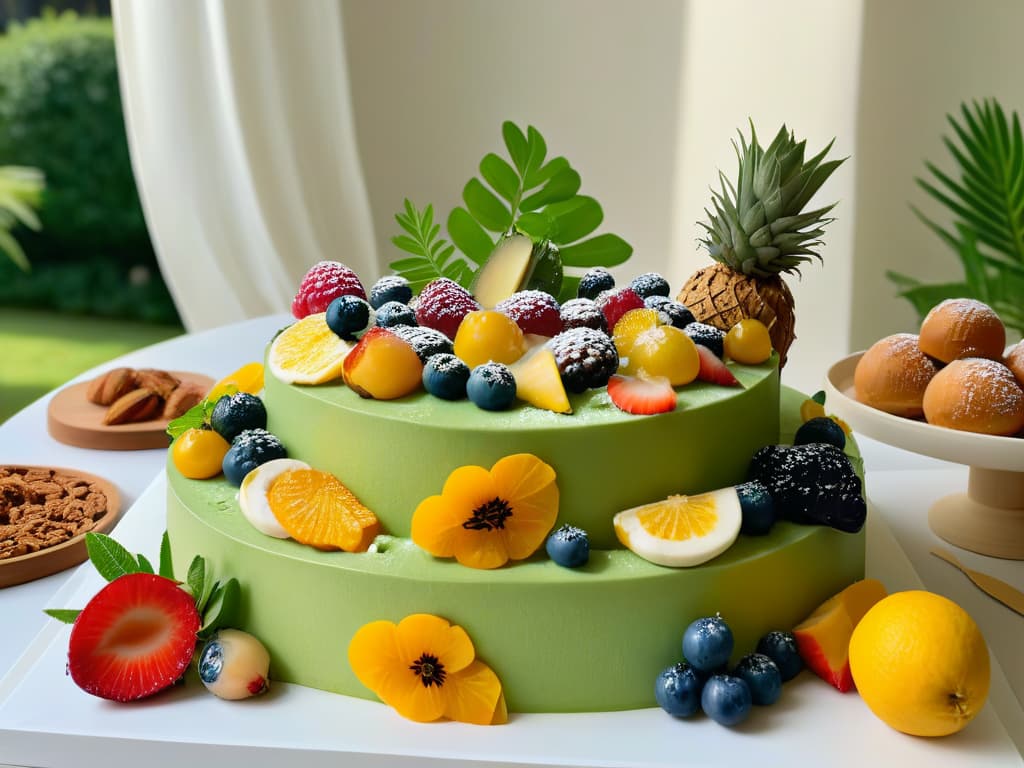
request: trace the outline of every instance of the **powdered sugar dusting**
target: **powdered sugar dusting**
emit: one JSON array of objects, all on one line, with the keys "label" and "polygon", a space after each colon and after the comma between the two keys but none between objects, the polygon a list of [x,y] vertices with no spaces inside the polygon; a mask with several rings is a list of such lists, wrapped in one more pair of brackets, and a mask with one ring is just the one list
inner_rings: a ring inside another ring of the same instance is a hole
[{"label": "powdered sugar dusting", "polygon": [[959,395],[949,413],[953,419],[974,419],[988,414],[1003,415],[1018,413],[1024,410],[1024,392],[1009,369],[1001,363],[987,359],[975,358],[968,358],[950,364],[950,375],[955,375],[959,391]]}]

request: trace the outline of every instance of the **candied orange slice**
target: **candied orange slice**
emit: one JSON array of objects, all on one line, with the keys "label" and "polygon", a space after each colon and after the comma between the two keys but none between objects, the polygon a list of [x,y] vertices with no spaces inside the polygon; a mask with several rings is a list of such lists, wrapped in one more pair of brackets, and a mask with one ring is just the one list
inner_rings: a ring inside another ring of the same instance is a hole
[{"label": "candied orange slice", "polygon": [[267,495],[271,511],[288,534],[297,541],[324,550],[339,549],[350,552],[365,552],[380,530],[379,521],[375,514],[362,504],[353,493],[332,474],[314,469],[296,469],[284,473],[273,482]]},{"label": "candied orange slice", "polygon": [[256,395],[264,388],[264,367],[262,363],[254,362],[245,365],[222,379],[214,385],[207,397],[211,402],[215,402],[222,396],[236,391]]},{"label": "candied orange slice", "polygon": [[327,326],[324,313],[316,313],[303,318],[281,332],[272,342],[268,356],[268,365],[277,378],[287,383],[300,384],[319,384],[342,377],[344,359],[351,348],[350,344],[339,337]]}]

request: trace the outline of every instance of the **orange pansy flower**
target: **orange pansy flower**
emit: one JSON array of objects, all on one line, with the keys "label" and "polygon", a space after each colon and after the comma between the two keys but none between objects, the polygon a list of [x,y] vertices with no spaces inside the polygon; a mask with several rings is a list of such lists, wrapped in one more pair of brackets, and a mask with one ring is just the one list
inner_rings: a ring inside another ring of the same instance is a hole
[{"label": "orange pansy flower", "polygon": [[454,557],[463,565],[484,569],[498,568],[508,561],[527,558],[541,546],[557,519],[559,495],[553,468],[534,455],[525,453],[503,457],[489,470],[473,465],[459,467],[450,474],[440,495],[431,496],[419,504],[412,517],[411,536],[415,543],[437,557]]},{"label": "orange pansy flower", "polygon": [[350,664],[359,680],[402,716],[418,722],[431,722],[442,717],[478,725],[501,724],[508,720],[500,680],[488,666],[475,658],[474,645],[464,630],[439,617],[428,614],[413,614],[396,624],[389,621],[376,621],[362,626],[351,640],[348,650]]}]

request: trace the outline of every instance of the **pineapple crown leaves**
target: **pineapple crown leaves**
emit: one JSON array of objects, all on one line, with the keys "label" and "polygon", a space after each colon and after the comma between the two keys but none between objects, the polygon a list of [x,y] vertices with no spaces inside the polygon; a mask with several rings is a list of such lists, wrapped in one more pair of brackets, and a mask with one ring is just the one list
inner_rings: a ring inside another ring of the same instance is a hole
[{"label": "pineapple crown leaves", "polygon": [[834,140],[816,155],[805,161],[806,141],[796,141],[794,134],[783,125],[767,148],[761,148],[752,121],[749,144],[740,131],[738,143],[733,141],[738,163],[736,183],[719,171],[720,191],[712,190],[712,210],[704,209],[709,221],[700,223],[707,235],[700,241],[715,260],[745,274],[758,277],[769,277],[781,273],[798,273],[802,264],[820,256],[816,249],[821,245],[825,225],[834,220],[826,216],[835,204],[809,211],[802,210],[821,186],[846,158],[825,161]]},{"label": "pineapple crown leaves", "polygon": [[[453,209],[445,222],[450,242],[441,237],[441,226],[435,223],[431,204],[420,210],[408,200],[396,219],[406,234],[391,238],[395,246],[412,255],[390,263],[391,269],[408,280],[415,293],[435,277],[448,277],[469,289],[475,272],[486,262],[499,238],[514,230],[536,241],[549,239],[558,246],[564,266],[583,269],[595,266],[611,267],[623,263],[632,255],[632,247],[618,235],[607,233],[589,237],[603,222],[603,210],[595,198],[580,194],[581,176],[562,155],[548,159],[547,142],[536,128],[529,126],[525,132],[508,120],[501,126],[508,159],[489,152],[479,163],[480,177],[472,177],[461,192],[464,205]],[[562,291],[575,293],[577,280],[566,278]]]}]

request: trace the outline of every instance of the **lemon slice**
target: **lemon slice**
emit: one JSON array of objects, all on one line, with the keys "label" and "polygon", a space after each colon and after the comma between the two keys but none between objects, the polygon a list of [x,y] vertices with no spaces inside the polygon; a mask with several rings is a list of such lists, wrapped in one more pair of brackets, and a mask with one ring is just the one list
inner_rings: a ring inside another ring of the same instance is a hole
[{"label": "lemon slice", "polygon": [[300,384],[319,384],[341,377],[345,358],[352,346],[340,338],[327,326],[324,312],[305,317],[283,331],[272,342],[268,357],[268,365],[277,378],[287,383]]},{"label": "lemon slice", "polygon": [[267,495],[273,482],[286,472],[298,469],[311,469],[307,463],[293,459],[275,459],[258,466],[247,474],[240,485],[238,500],[243,515],[253,527],[268,536],[284,539],[290,538],[288,532],[281,526],[270,507]]},{"label": "lemon slice", "polygon": [[673,495],[664,500],[622,511],[615,515],[613,523],[617,538],[626,547],[641,557],[656,564],[674,567],[695,566],[714,558],[729,548],[738,536],[742,520],[741,505],[734,487],[730,487],[697,495]]}]

